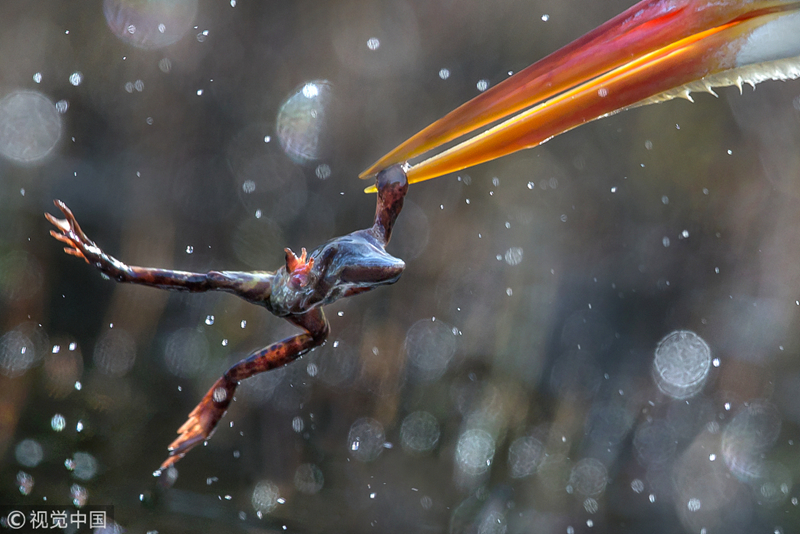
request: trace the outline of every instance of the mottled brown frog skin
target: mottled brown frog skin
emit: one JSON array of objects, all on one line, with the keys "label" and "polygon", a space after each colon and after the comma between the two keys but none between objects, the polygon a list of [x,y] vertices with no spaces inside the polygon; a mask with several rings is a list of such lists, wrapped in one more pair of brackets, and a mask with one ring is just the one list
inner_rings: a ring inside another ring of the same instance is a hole
[{"label": "mottled brown frog skin", "polygon": [[302,328],[306,331],[254,352],[230,368],[212,387],[190,414],[188,419],[178,430],[179,437],[169,445],[169,456],[161,466],[161,470],[175,463],[193,447],[209,438],[230,404],[239,381],[284,365],[325,342],[330,329],[321,307],[338,299],[368,291],[378,286],[397,282],[406,264],[385,251],[394,224],[402,208],[408,185],[405,173],[401,166],[395,164],[377,175],[378,196],[376,213],[373,226],[329,241],[316,249],[308,256],[304,248],[299,257],[287,248],[285,265],[274,272],[211,271],[206,273],[198,273],[129,266],[106,254],[83,233],[71,211],[63,202],[56,200],[55,204],[63,213],[66,219],[58,219],[48,213],[44,215],[58,230],[51,230],[51,235],[66,244],[65,252],[83,259],[114,280],[171,290],[196,292],[211,291],[226,291],[258,305]]}]

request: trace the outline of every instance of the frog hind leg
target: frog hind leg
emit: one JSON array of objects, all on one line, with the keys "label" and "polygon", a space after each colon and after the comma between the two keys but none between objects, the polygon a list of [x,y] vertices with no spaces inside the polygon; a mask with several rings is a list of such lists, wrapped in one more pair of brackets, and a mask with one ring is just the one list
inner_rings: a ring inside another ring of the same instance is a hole
[{"label": "frog hind leg", "polygon": [[329,332],[329,326],[321,309],[317,308],[304,314],[286,317],[289,321],[305,329],[306,332],[290,337],[257,351],[234,365],[219,379],[215,383],[189,415],[188,419],[178,430],[179,436],[169,446],[169,456],[159,468],[163,470],[173,465],[194,447],[210,438],[219,422],[227,411],[239,382],[251,376],[283,366],[324,342]]}]

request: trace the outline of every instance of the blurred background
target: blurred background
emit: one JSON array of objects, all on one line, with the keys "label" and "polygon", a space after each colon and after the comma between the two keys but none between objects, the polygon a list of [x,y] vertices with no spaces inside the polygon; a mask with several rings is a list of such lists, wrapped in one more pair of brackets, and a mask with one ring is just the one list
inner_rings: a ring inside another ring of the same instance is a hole
[{"label": "blurred background", "polygon": [[63,253],[43,216],[57,197],[70,205],[87,234],[109,253],[130,264],[192,270],[273,270],[281,264],[284,246],[312,248],[328,239],[370,225],[375,201],[356,174],[402,140],[465,101],[629,7],[630,1],[543,0],[343,1],[161,0],[3,1],[0,7],[0,503],[114,504],[116,522],[106,532],[177,532],[688,533],[799,533],[800,353],[800,82],[765,83],[741,96],[736,88],[625,112],[584,126],[531,150],[411,188],[389,249],[408,264],[399,283],[326,307],[333,331],[327,344],[287,367],[246,381],[213,439],[178,463],[173,488],[164,490],[153,475],[187,414],[225,369],[248,353],[295,332],[290,324],[227,294],[177,294],[105,281],[92,267]]}]

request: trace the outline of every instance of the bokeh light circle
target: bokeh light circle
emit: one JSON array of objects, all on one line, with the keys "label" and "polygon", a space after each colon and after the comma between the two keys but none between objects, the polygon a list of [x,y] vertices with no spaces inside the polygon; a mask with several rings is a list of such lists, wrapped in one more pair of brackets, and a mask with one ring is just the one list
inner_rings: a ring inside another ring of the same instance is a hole
[{"label": "bokeh light circle", "polygon": [[7,159],[22,164],[34,164],[44,159],[55,147],[60,137],[62,128],[61,119],[54,103],[40,93],[32,91],[15,91],[0,100],[0,154]]},{"label": "bokeh light circle", "polygon": [[487,471],[492,464],[495,450],[495,441],[489,433],[480,429],[471,429],[463,432],[459,438],[456,450],[456,462],[460,471],[468,475],[478,475]]},{"label": "bokeh light circle", "polygon": [[115,376],[124,376],[134,365],[136,354],[136,349],[134,340],[127,332],[121,329],[112,329],[103,334],[98,340],[95,346],[93,356],[94,362],[98,369],[107,374]]},{"label": "bokeh light circle", "polygon": [[653,376],[657,385],[662,392],[674,398],[683,399],[696,395],[703,387],[707,379],[711,366],[711,352],[709,346],[700,336],[690,331],[675,331],[663,338],[659,343],[656,349],[653,363]]},{"label": "bokeh light circle", "polygon": [[251,504],[256,511],[265,514],[271,512],[277,505],[279,494],[279,488],[272,482],[268,480],[263,480],[258,482],[255,486],[251,496]]},{"label": "bokeh light circle", "polygon": [[320,491],[324,484],[324,477],[322,471],[314,464],[307,463],[299,466],[295,472],[294,478],[294,482],[296,489],[302,493],[311,495]]},{"label": "bokeh light circle", "polygon": [[408,415],[403,421],[401,427],[401,441],[403,448],[407,451],[414,453],[423,453],[431,450],[437,445],[440,433],[438,423],[433,415],[424,411],[418,411]]},{"label": "bokeh light circle", "polygon": [[94,456],[85,452],[77,452],[73,455],[72,462],[72,466],[73,476],[81,480],[90,480],[95,476],[98,470],[98,462]]},{"label": "bokeh light circle", "polygon": [[209,358],[210,349],[208,341],[203,333],[194,328],[183,328],[172,333],[167,340],[164,357],[166,365],[173,374],[182,378],[193,378],[203,370]]},{"label": "bokeh light circle", "polygon": [[328,121],[329,106],[333,98],[333,88],[331,83],[326,80],[314,80],[306,83],[285,100],[278,113],[276,129],[280,144],[286,155],[298,164],[305,164],[319,159],[324,153],[325,138]]},{"label": "bokeh light circle", "polygon": [[586,496],[596,496],[602,494],[605,490],[606,485],[608,481],[608,473],[604,464],[598,460],[593,458],[584,458],[577,463],[571,471],[570,480],[570,485],[580,494]]},{"label": "bokeh light circle", "polygon": [[778,439],[782,424],[780,413],[775,405],[760,398],[749,403],[744,409],[737,413],[724,430],[722,435],[721,448],[725,463],[733,474],[742,481],[752,481],[762,476],[764,465],[763,454],[771,448]]},{"label": "bokeh light circle", "polygon": [[456,338],[451,327],[438,320],[423,319],[413,324],[407,333],[404,346],[409,361],[413,367],[415,376],[423,381],[434,381],[442,376],[455,352],[456,348]]},{"label": "bokeh light circle", "polygon": [[17,377],[23,374],[34,364],[36,356],[35,344],[26,336],[17,330],[13,330],[0,337],[0,373],[11,378]]},{"label": "bokeh light circle", "polygon": [[162,48],[179,41],[192,26],[197,12],[198,0],[103,0],[103,12],[110,30],[122,41],[135,47],[148,50]]},{"label": "bokeh light circle", "polygon": [[348,434],[348,448],[351,455],[359,461],[366,462],[374,460],[381,454],[385,440],[385,436],[383,426],[376,420],[369,418],[362,418],[353,423]]},{"label": "bokeh light circle", "polygon": [[509,447],[508,460],[512,478],[524,478],[536,472],[544,459],[545,455],[545,448],[543,442],[533,437],[528,436],[515,439]]},{"label": "bokeh light circle", "polygon": [[42,447],[40,443],[33,439],[25,439],[18,443],[15,449],[15,458],[20,464],[26,467],[36,467],[42,460],[44,456]]}]

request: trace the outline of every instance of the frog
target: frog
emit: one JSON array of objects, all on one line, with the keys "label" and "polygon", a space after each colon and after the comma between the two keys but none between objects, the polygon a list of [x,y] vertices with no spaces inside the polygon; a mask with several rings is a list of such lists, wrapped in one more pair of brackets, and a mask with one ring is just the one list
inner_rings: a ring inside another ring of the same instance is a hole
[{"label": "frog", "polygon": [[398,281],[405,268],[405,262],[385,251],[408,190],[407,167],[398,164],[386,168],[376,175],[377,205],[372,227],[328,240],[308,254],[304,247],[298,257],[290,248],[285,248],[285,264],[274,271],[211,271],[203,273],[134,266],[130,266],[107,254],[83,232],[71,210],[60,199],[53,202],[66,218],[60,219],[47,212],[45,218],[56,227],[49,232],[57,240],[67,245],[64,250],[67,254],[81,258],[111,280],[175,291],[193,292],[220,291],[231,293],[249,302],[263,307],[273,314],[300,328],[302,332],[255,351],[229,368],[211,387],[177,431],[178,436],[168,447],[168,456],[157,472],[171,467],[191,449],[210,438],[232,402],[237,387],[242,380],[286,365],[326,342],[331,330],[322,307],[340,299],[360,294]]}]

